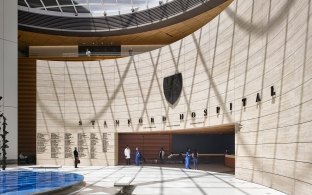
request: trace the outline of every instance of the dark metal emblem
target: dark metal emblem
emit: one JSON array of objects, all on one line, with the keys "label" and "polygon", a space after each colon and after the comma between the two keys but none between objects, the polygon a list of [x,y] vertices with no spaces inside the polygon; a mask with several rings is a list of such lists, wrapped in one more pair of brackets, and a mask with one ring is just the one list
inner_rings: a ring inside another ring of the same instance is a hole
[{"label": "dark metal emblem", "polygon": [[180,96],[182,89],[183,83],[182,79],[182,75],[183,74],[180,73],[167,77],[164,78],[163,85],[164,94],[166,98],[166,99],[170,104],[174,104],[178,99]]}]

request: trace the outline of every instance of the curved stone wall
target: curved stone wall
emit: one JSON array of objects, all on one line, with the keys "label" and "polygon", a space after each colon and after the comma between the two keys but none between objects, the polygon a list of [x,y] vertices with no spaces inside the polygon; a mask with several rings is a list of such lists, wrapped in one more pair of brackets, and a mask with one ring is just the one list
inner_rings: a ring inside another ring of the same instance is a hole
[{"label": "curved stone wall", "polygon": [[[18,140],[17,142],[18,132],[18,91],[18,86],[17,79],[18,81],[17,64],[17,44],[17,0],[13,0],[9,1],[0,1],[0,68],[0,115],[4,114],[0,118],[0,134],[3,135],[3,126],[4,120],[3,116],[6,118],[6,124],[7,122],[6,130],[8,133],[6,137],[8,147],[6,150],[7,154],[6,156],[7,160],[7,163],[15,163],[18,155],[17,150]],[[2,143],[2,137],[0,137],[0,144],[2,148],[3,141]],[[1,147],[1,156],[0,159],[2,159],[3,152]]]},{"label": "curved stone wall", "polygon": [[[99,137],[98,142],[102,143],[106,135],[109,140],[108,150],[103,153],[99,150],[96,158],[92,158],[93,149],[88,149],[81,162],[90,165],[116,163],[117,132],[159,131],[212,126],[236,123],[236,177],[271,187],[290,194],[312,194],[312,177],[310,173],[312,169],[312,136],[311,107],[312,103],[311,28],[311,0],[282,1],[272,0],[249,1],[245,0],[236,0],[221,14],[204,27],[185,38],[175,43],[154,51],[122,59],[87,62],[65,62],[37,61],[37,132],[45,133],[46,138],[50,139],[51,132],[70,133],[74,136],[72,146],[84,139],[89,139],[89,134],[84,138],[75,137],[77,133],[93,133]],[[183,88],[180,98],[174,106],[168,104],[163,93],[163,79],[178,72],[183,74]],[[61,149],[58,158],[51,158],[50,154],[37,154],[38,163],[72,164],[72,159],[64,157]],[[191,117],[192,112],[197,113],[195,118]],[[180,114],[184,114],[184,119],[180,120]],[[216,107],[221,107],[218,115]],[[242,104],[246,97],[246,106]],[[138,122],[142,117],[142,125]],[[86,147],[92,147],[87,142]],[[271,94],[272,87],[275,94]],[[167,119],[164,123],[163,116]],[[154,117],[154,123],[150,121]]]}]

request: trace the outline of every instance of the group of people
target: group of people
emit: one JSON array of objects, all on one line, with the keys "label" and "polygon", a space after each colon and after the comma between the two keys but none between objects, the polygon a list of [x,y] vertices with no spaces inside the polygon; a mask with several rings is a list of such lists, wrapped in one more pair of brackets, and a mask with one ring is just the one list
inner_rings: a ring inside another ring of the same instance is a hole
[{"label": "group of people", "polygon": [[186,169],[190,169],[191,160],[193,160],[193,167],[196,171],[198,168],[198,154],[197,149],[193,149],[195,150],[191,153],[191,150],[188,148],[185,155],[185,167]]},{"label": "group of people", "polygon": [[[193,152],[190,152],[192,151],[188,148],[185,154],[185,158],[183,160],[183,155],[181,152],[179,155],[179,159],[182,159],[186,169],[190,169],[191,167],[191,161],[193,161],[193,168],[197,170],[198,168],[198,153],[196,149],[195,148]],[[124,150],[124,154],[126,162],[126,165],[130,165],[131,155],[131,151],[128,144]],[[143,159],[143,157],[138,147],[136,147],[135,158],[135,165],[139,166],[141,163],[141,159]],[[80,163],[79,156],[76,146],[73,153],[74,154],[74,158],[75,168],[78,168],[78,164]],[[164,163],[165,157],[165,152],[163,148],[161,148],[159,152],[159,159],[161,163]],[[172,158],[174,155],[171,151],[171,153],[172,154],[168,155],[168,159]]]},{"label": "group of people", "polygon": [[[194,149],[193,153],[189,148],[188,148],[185,154],[185,158],[183,158],[183,154],[181,152],[179,155],[179,159],[183,159],[182,160],[185,165],[185,168],[188,169],[192,168],[191,167],[191,162],[193,162],[193,168],[197,170],[198,168],[198,154],[197,149]],[[135,158],[135,165],[139,166],[141,163],[141,159],[143,159],[143,157],[138,147],[136,147]],[[124,150],[124,154],[126,162],[126,165],[130,165],[131,155],[131,151],[128,145]],[[162,147],[159,152],[159,159],[160,163],[164,163],[165,159],[165,151]],[[172,158],[174,155],[171,151],[171,153],[172,154],[168,155],[168,159]]]},{"label": "group of people", "polygon": [[[129,147],[130,146],[126,146],[125,150],[124,148],[124,153],[126,161],[126,165],[130,165],[131,153],[131,151]],[[143,158],[141,152],[140,152],[138,147],[136,147],[135,159],[135,163],[138,167],[141,163],[141,159]]]}]

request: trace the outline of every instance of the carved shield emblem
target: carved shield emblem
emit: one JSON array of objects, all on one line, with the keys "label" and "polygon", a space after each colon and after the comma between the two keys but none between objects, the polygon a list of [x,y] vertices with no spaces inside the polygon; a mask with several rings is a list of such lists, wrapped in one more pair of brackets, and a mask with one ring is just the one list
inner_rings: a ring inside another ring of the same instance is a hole
[{"label": "carved shield emblem", "polygon": [[178,99],[180,96],[182,89],[183,83],[182,79],[182,75],[183,74],[180,73],[167,77],[164,78],[163,85],[164,94],[166,98],[166,99],[170,104],[174,104]]}]

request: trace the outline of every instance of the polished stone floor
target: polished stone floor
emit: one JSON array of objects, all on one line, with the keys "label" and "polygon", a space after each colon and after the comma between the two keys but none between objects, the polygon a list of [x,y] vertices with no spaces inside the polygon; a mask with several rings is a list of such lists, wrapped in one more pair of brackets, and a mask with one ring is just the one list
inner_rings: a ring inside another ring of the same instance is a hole
[{"label": "polished stone floor", "polygon": [[[221,165],[202,165],[200,170],[187,170],[182,168],[182,165],[172,165],[152,166],[116,166],[100,167],[96,166],[80,167],[76,169],[72,167],[63,167],[55,171],[62,171],[76,173],[80,174],[84,176],[84,184],[76,186],[70,188],[53,194],[57,194],[61,195],[70,194],[80,195],[85,194],[93,195],[112,194],[127,194],[162,195],[206,195],[280,195],[285,194],[278,191],[256,184],[237,179],[234,176],[232,170]],[[114,183],[124,177],[132,177],[134,178],[129,187],[124,188],[122,192],[120,187],[114,187]],[[25,169],[30,169],[27,167],[19,167]]]}]

